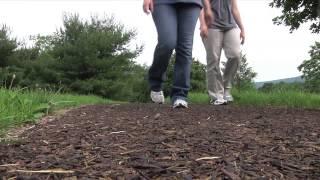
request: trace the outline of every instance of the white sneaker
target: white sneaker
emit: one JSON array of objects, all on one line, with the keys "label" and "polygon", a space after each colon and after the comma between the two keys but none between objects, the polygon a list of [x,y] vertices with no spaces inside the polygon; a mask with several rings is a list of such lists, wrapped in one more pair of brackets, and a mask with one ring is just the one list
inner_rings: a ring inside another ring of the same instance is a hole
[{"label": "white sneaker", "polygon": [[225,100],[228,102],[233,102],[234,100],[232,95],[228,95],[227,97],[225,94],[224,99]]},{"label": "white sneaker", "polygon": [[175,100],[173,104],[173,108],[188,108],[188,103],[184,100],[180,99],[176,99],[178,100]]},{"label": "white sneaker", "polygon": [[223,99],[218,100],[210,101],[211,104],[219,106],[217,105],[227,105],[227,101]]},{"label": "white sneaker", "polygon": [[228,90],[225,90],[224,95],[224,100],[226,100],[228,102],[233,102],[234,100],[234,99],[230,92],[230,89],[226,89]]},{"label": "white sneaker", "polygon": [[150,95],[151,99],[154,103],[163,104],[164,104],[165,100],[163,93],[163,91],[155,92],[157,91],[151,91]]}]

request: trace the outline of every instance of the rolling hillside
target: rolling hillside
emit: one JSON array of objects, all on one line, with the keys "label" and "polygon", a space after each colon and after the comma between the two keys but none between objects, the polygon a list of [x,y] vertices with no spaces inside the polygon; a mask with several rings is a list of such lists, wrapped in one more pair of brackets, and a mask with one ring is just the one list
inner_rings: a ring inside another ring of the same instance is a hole
[{"label": "rolling hillside", "polygon": [[287,83],[301,82],[305,82],[304,81],[301,77],[302,76],[300,76],[296,77],[289,78],[274,80],[270,81],[258,82],[255,83],[257,89],[258,88],[259,88],[263,86],[263,84],[268,83],[274,83],[274,84],[282,82]]}]

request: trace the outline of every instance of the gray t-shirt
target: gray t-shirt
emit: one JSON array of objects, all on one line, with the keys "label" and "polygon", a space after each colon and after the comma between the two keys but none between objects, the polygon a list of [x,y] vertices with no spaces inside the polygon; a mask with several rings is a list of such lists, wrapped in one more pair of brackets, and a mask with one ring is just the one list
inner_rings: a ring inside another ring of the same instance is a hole
[{"label": "gray t-shirt", "polygon": [[215,29],[219,29],[223,31],[226,31],[237,27],[237,25],[233,16],[232,11],[232,0],[211,0],[211,7],[213,11],[214,15],[214,20],[209,27],[210,28]]},{"label": "gray t-shirt", "polygon": [[183,3],[189,3],[196,4],[202,7],[203,3],[202,5],[202,0],[154,0],[154,3],[157,4],[168,4]]}]

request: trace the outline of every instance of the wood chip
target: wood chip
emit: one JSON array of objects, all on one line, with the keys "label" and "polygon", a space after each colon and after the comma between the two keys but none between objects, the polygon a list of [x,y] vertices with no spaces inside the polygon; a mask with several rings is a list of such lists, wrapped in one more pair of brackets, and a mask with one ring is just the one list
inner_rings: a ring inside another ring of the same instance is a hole
[{"label": "wood chip", "polygon": [[162,142],[162,144],[170,148],[178,148],[176,146],[166,143]]},{"label": "wood chip", "polygon": [[4,165],[0,165],[0,167],[8,167],[15,166],[19,166],[19,164],[2,164]]},{"label": "wood chip", "polygon": [[71,174],[75,172],[70,170],[56,169],[52,169],[50,170],[13,170],[8,172],[10,172],[17,173],[15,172],[22,173],[33,173],[48,174],[52,173],[55,174]]},{"label": "wood chip", "polygon": [[196,161],[206,160],[210,160],[219,159],[222,157],[204,157],[196,159]]},{"label": "wood chip", "polygon": [[114,132],[108,133],[111,135],[112,134],[116,134],[125,133],[127,131],[116,131],[118,132]]},{"label": "wood chip", "polygon": [[132,151],[129,151],[125,152],[119,154],[121,155],[125,155],[138,152],[143,151],[141,150],[130,150]]},{"label": "wood chip", "polygon": [[231,179],[234,180],[240,180],[240,177],[233,173],[228,171],[223,168],[220,170]]},{"label": "wood chip", "polygon": [[158,120],[161,116],[160,112],[159,114],[158,112],[154,117],[155,120]]}]

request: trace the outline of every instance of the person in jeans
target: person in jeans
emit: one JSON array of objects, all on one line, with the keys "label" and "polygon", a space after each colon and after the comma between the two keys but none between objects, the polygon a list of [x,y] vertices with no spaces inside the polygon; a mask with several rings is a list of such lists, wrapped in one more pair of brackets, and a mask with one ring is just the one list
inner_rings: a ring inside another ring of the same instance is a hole
[{"label": "person in jeans", "polygon": [[[233,98],[231,94],[232,83],[238,68],[240,61],[240,44],[245,43],[245,33],[237,3],[237,0],[211,0],[211,7],[215,18],[209,25],[205,21],[203,13],[201,11],[200,20],[200,27],[202,40],[206,50],[207,58],[207,83],[208,93],[211,99],[210,103],[217,105],[222,105],[233,101]],[[221,74],[220,65],[221,50],[223,49],[227,60],[223,75]]]},{"label": "person in jeans", "polygon": [[192,53],[194,33],[195,27],[202,7],[204,6],[204,21],[209,22],[213,20],[213,14],[211,10],[209,0],[144,0],[143,7],[144,10],[148,15],[151,11],[158,35],[158,43],[154,52],[153,62],[149,70],[148,78],[151,91],[150,95],[153,102],[158,103],[164,103],[164,97],[162,89],[162,85],[165,79],[165,75],[169,61],[174,49],[176,52],[176,58],[174,68],[173,86],[171,92],[171,100],[174,108],[179,107],[185,108],[188,107],[187,97],[190,86],[190,78],[192,59]]}]

